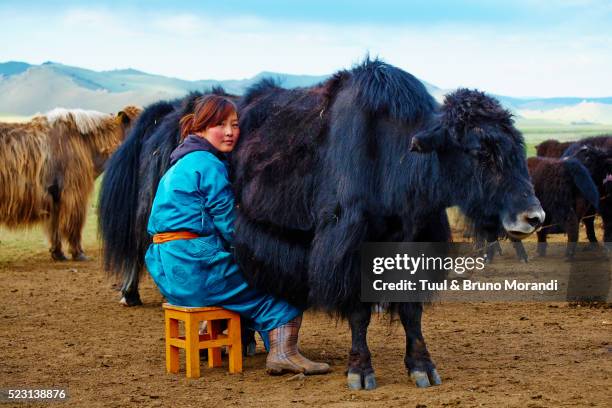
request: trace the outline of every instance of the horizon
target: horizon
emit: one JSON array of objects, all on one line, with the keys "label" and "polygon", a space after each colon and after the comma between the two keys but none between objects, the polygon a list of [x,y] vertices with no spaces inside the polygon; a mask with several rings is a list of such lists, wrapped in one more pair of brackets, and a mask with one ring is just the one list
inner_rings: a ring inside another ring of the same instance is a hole
[{"label": "horizon", "polygon": [[0,18],[5,22],[0,32],[6,43],[0,50],[0,60],[25,62],[34,65],[49,61],[96,71],[127,69],[192,81],[209,79],[222,80],[250,78],[264,71],[296,75],[328,75],[358,63],[368,54],[401,68],[442,89],[477,88],[495,94],[519,98],[554,98],[561,97],[598,98],[612,96],[612,84],[608,74],[612,61],[612,2],[592,0],[561,0],[552,8],[545,0],[516,0],[508,5],[482,0],[463,0],[455,2],[442,0],[405,2],[380,0],[374,5],[365,1],[353,1],[292,3],[290,7],[278,0],[267,0],[243,3],[231,0],[222,3],[189,1],[173,4],[157,1],[141,2],[97,1],[84,6],[73,0],[57,0],[48,2],[33,1],[26,4],[9,0],[0,4]]},{"label": "horizon", "polygon": [[[84,69],[100,73],[118,71],[123,71],[132,70],[143,74],[155,76],[163,76],[168,78],[192,82],[203,81],[239,81],[251,79],[263,74],[301,76],[313,77],[322,76],[330,76],[334,73],[315,75],[307,73],[299,73],[295,74],[283,72],[265,71],[261,71],[249,77],[220,79],[214,78],[199,78],[194,80],[177,77],[168,77],[159,73],[143,71],[132,67],[119,67],[106,70],[97,70],[73,65],[65,64],[59,61],[45,61],[39,64],[34,64],[30,62],[26,61],[8,60],[10,61],[0,61],[0,64],[15,63],[23,63],[32,66],[40,66],[50,64],[54,64]],[[487,90],[479,88],[473,88],[490,94],[519,99],[535,99],[539,100],[554,99],[581,99],[585,100],[590,99],[603,99],[612,98],[612,95],[596,96],[586,96],[564,95],[548,97],[544,97],[537,95],[518,96],[495,94]],[[458,88],[442,88],[428,80],[423,78],[417,78],[443,91],[451,91]]]}]

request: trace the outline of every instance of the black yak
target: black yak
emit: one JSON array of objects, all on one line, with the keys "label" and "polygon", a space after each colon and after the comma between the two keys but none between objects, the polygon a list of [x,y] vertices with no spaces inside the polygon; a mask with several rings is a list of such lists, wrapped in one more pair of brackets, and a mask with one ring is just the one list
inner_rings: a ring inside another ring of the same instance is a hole
[{"label": "black yak", "polygon": [[573,143],[563,152],[562,157],[568,157],[574,154],[583,146],[589,146],[599,148],[603,150],[612,150],[612,135],[600,135],[596,136],[585,138]]},{"label": "black yak", "polygon": [[[605,246],[608,250],[612,248],[612,197],[609,190],[610,186],[609,181],[612,174],[612,137],[608,136],[601,136],[580,140],[565,151],[564,157],[574,157],[582,163],[588,170],[600,194],[599,213],[602,218],[604,230],[604,240]],[[591,249],[597,248],[598,245],[595,233],[594,220],[596,209],[592,207],[588,209],[583,220]]]},{"label": "black yak", "polygon": [[[447,96],[443,106],[439,107],[420,82],[410,74],[377,60],[367,61],[351,70],[339,72],[320,85],[304,89],[284,90],[267,79],[255,85],[239,102],[241,137],[233,156],[235,190],[239,209],[236,227],[236,256],[248,278],[260,288],[302,306],[315,306],[347,318],[352,332],[352,344],[348,364],[348,383],[351,388],[375,389],[376,383],[366,339],[372,305],[360,302],[359,248],[365,241],[449,241],[451,237],[445,209],[456,204],[478,224],[501,225],[512,235],[522,237],[534,232],[545,218],[529,180],[522,136],[513,125],[511,115],[495,100],[480,92],[461,89]],[[422,303],[401,303],[393,305],[406,331],[405,367],[418,386],[438,385],[441,381],[429,354],[421,330]],[[179,113],[166,117],[148,140],[164,144],[163,150],[176,143]],[[168,158],[141,151],[140,168]],[[138,182],[140,190],[147,190],[146,202],[154,191],[153,178]],[[117,230],[121,234],[145,231],[145,223]],[[133,258],[142,254],[117,251],[117,254]],[[105,239],[123,239],[108,234]],[[161,130],[170,121],[167,132]]]},{"label": "black yak", "polygon": [[[564,157],[570,157],[577,153],[583,146],[587,146],[612,151],[612,136],[606,135],[585,138],[574,142],[562,142],[552,139],[547,140],[536,146],[537,156],[557,158]],[[583,220],[588,238],[591,244],[590,248],[593,249],[597,247],[597,240],[594,227],[594,216],[595,212],[592,207],[585,215]],[[609,242],[612,238],[612,211],[605,209],[612,204],[612,199],[602,203],[600,212],[609,214],[607,218],[608,222],[604,222],[604,230],[609,232],[604,232],[604,241]],[[594,182],[598,187],[601,197],[608,196],[602,192],[603,186],[603,179],[598,174],[597,177],[589,167]],[[576,158],[585,164],[579,157]]]}]

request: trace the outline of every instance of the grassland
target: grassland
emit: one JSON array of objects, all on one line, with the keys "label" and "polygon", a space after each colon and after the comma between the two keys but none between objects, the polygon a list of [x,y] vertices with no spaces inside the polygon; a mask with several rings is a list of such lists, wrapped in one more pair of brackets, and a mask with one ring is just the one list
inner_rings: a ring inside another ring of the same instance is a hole
[{"label": "grassland", "polygon": [[545,140],[550,139],[556,139],[562,141],[570,141],[592,136],[604,134],[612,134],[612,125],[598,124],[577,124],[571,125],[552,122],[518,119],[516,123],[517,128],[523,133],[527,148],[527,156],[535,156],[535,146]]},{"label": "grassland", "polygon": [[25,122],[31,119],[33,117],[31,116],[23,116],[11,114],[3,113],[0,112],[0,122],[18,123]]}]

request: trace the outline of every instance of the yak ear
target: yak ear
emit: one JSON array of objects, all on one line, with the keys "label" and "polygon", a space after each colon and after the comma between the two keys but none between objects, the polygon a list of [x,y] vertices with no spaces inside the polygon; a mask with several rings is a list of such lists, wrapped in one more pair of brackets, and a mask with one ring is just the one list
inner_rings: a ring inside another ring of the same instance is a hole
[{"label": "yak ear", "polygon": [[410,152],[429,153],[444,146],[446,137],[446,129],[439,124],[427,128],[416,133],[412,138],[410,148]]},{"label": "yak ear", "polygon": [[117,113],[117,120],[121,125],[125,126],[129,125],[129,124],[131,120],[130,116],[124,111],[123,110]]}]

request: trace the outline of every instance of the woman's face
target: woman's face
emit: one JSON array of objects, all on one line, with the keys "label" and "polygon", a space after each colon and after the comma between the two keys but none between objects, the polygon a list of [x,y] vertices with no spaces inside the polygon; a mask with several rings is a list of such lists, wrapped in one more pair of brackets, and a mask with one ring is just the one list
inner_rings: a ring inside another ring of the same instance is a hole
[{"label": "woman's face", "polygon": [[220,123],[209,127],[205,131],[195,133],[199,136],[204,138],[214,146],[218,150],[223,153],[228,153],[233,150],[238,140],[240,131],[238,125],[238,120],[237,113],[233,112]]}]

